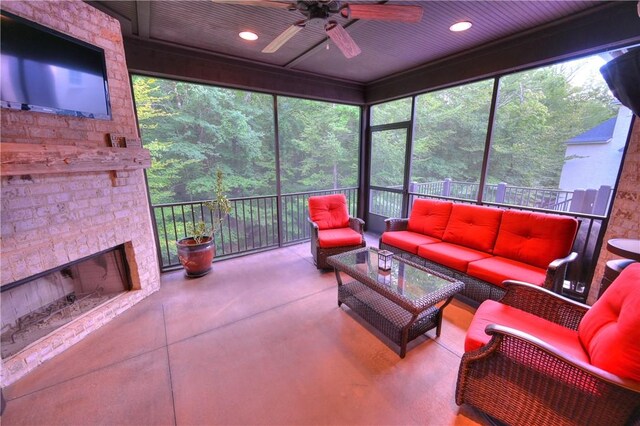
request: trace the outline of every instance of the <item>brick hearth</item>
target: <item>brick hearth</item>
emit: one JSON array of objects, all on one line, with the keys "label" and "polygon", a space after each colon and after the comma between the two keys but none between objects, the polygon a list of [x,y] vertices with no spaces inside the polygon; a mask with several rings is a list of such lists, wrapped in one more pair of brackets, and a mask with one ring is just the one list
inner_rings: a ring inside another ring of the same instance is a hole
[{"label": "brick hearth", "polygon": [[[159,288],[159,271],[143,170],[119,172],[116,186],[110,171],[3,176],[1,183],[2,220],[0,253],[2,257],[1,286],[124,243],[126,255],[131,271],[133,290],[121,295],[29,346],[17,354],[2,361],[1,386],[7,386],[43,362],[63,351]],[[120,26],[117,21],[81,1],[54,2],[2,1],[2,9],[102,48],[105,52],[112,113],[112,120],[98,120],[2,109],[2,143],[75,146],[81,148],[101,148],[107,146],[106,134],[113,133],[136,138],[137,130]]]}]

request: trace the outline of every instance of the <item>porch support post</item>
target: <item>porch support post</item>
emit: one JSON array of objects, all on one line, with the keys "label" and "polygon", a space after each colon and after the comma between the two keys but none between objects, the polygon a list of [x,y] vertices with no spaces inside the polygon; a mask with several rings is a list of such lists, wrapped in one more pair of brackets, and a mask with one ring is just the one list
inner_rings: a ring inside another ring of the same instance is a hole
[{"label": "porch support post", "polygon": [[494,81],[489,117],[484,149],[481,173],[479,181],[477,200],[476,200],[478,204],[482,204],[484,189],[488,172],[489,162],[489,157],[492,140],[492,135],[496,111],[497,105],[497,100],[499,93],[499,79],[497,76]]},{"label": "porch support post", "polygon": [[277,217],[278,241],[278,246],[282,248],[284,239],[282,221],[282,202],[281,179],[280,149],[278,118],[278,107],[277,96],[273,94],[274,127],[274,136],[276,177],[276,179]]}]

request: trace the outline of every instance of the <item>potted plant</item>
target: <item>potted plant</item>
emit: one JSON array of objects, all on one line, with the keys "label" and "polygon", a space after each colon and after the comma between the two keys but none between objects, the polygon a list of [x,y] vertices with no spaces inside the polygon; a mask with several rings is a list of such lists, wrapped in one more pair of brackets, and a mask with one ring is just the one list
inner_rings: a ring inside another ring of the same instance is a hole
[{"label": "potted plant", "polygon": [[215,253],[215,247],[214,234],[222,222],[231,211],[231,204],[224,192],[222,171],[218,170],[216,178],[215,193],[215,199],[203,203],[211,212],[211,224],[201,221],[187,224],[187,232],[190,236],[182,239],[176,242],[179,260],[185,270],[187,277],[198,277],[203,276],[210,272],[212,263]]}]

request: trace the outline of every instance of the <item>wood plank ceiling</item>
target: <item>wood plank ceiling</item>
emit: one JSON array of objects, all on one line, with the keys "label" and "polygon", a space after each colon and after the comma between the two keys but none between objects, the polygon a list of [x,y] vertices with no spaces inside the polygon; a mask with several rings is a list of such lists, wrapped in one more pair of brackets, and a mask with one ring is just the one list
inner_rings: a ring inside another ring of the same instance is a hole
[{"label": "wood plank ceiling", "polygon": [[[392,1],[393,4],[418,4],[424,11],[421,22],[414,24],[393,22],[338,19],[362,50],[362,54],[347,60],[327,37],[321,26],[310,25],[296,35],[274,54],[261,53],[262,49],[284,30],[303,17],[298,11],[234,4],[223,4],[204,0],[199,1],[94,1],[88,2],[120,20],[125,36],[193,48],[216,54],[362,84],[368,84],[413,68],[540,27],[552,22],[573,17],[589,9],[601,7],[606,2],[577,0],[545,1]],[[461,20],[470,20],[474,26],[466,32],[456,33],[449,31],[449,25]],[[260,37],[252,42],[238,38],[239,31],[252,31]]]}]

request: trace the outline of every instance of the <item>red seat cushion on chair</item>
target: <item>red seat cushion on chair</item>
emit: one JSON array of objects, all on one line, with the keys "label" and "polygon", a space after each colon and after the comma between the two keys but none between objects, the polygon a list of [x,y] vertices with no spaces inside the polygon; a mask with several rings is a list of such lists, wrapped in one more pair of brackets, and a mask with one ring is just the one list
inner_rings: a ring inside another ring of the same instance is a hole
[{"label": "red seat cushion on chair", "polygon": [[546,277],[546,270],[520,262],[502,257],[495,256],[488,258],[479,260],[469,263],[466,273],[471,276],[498,286],[503,287],[503,281],[508,280],[516,280],[542,286]]},{"label": "red seat cushion on chair", "polygon": [[424,258],[462,272],[466,272],[469,262],[489,257],[491,256],[486,253],[453,244],[443,242],[439,243],[421,245],[418,249],[418,255]]},{"label": "red seat cushion on chair", "polygon": [[493,253],[494,255],[516,260],[542,268],[546,269],[553,260],[567,256],[571,250],[578,224],[574,218],[556,215],[510,210],[503,213]]},{"label": "red seat cushion on chair", "polygon": [[491,254],[496,238],[503,210],[475,205],[455,204],[452,207],[450,218],[442,238],[443,241],[464,246]]},{"label": "red seat cushion on chair", "polygon": [[317,224],[320,230],[326,229],[341,228],[347,227],[349,223],[349,216],[345,194],[333,194],[335,195],[317,196],[309,197],[308,203],[309,205],[309,216],[311,220]]},{"label": "red seat cushion on chair", "polygon": [[319,230],[318,235],[319,246],[322,248],[328,248],[348,246],[354,245],[355,246],[362,243],[362,235],[347,226],[346,228],[331,229]]},{"label": "red seat cushion on chair", "polygon": [[531,335],[570,355],[578,360],[589,363],[589,359],[580,342],[577,331],[559,325],[516,308],[491,300],[486,300],[478,308],[467,331],[465,342],[465,352],[477,349],[488,343],[491,337],[484,332],[488,324],[496,324],[513,328]]},{"label": "red seat cushion on chair", "polygon": [[441,242],[441,240],[418,233],[409,231],[391,231],[382,233],[382,242],[384,243],[414,254],[418,254],[418,247],[421,245]]},{"label": "red seat cushion on chair", "polygon": [[439,239],[442,239],[445,230],[449,219],[453,203],[448,201],[444,201],[418,198],[414,201],[408,222],[407,229],[411,231]]},{"label": "red seat cushion on chair", "polygon": [[640,381],[640,263],[633,263],[624,269],[621,273],[581,320],[578,330],[580,339],[589,354],[592,365],[624,378]]}]

